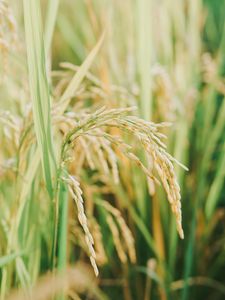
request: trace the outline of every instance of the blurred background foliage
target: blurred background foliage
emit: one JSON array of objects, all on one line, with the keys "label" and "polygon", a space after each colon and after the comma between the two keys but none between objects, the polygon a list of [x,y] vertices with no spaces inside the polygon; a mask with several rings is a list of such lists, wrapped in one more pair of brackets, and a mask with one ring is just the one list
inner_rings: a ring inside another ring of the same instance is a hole
[{"label": "blurred background foliage", "polygon": [[[91,280],[95,286],[94,292],[81,291],[60,297],[66,299],[75,299],[79,293],[81,299],[93,299],[104,297],[111,299],[182,299],[225,299],[225,209],[224,205],[225,183],[225,0],[219,0],[106,0],[64,0],[59,2],[48,65],[49,70],[53,69],[50,86],[51,97],[57,101],[58,96],[72,77],[72,72],[76,71],[96,44],[105,30],[105,35],[102,45],[72,102],[75,111],[82,106],[95,108],[103,106],[114,108],[137,106],[139,116],[146,120],[157,122],[170,122],[172,126],[162,131],[167,135],[167,151],[190,170],[186,171],[176,166],[176,172],[182,195],[182,220],[185,238],[181,241],[177,235],[175,222],[162,187],[155,186],[156,191],[150,195],[147,183],[142,171],[122,156],[119,162],[120,183],[114,184],[111,177],[98,177],[96,171],[84,166],[81,172],[81,186],[83,190],[87,215],[98,253],[97,262],[100,272],[99,277]],[[41,171],[39,166],[22,205],[16,197],[22,178],[15,180],[18,163],[17,139],[22,138],[6,131],[2,127],[0,132],[1,138],[0,161],[1,244],[0,248],[1,284],[2,300],[11,288],[32,286],[40,276],[51,269],[51,257],[54,221],[51,202],[43,186]],[[26,58],[22,3],[11,1],[10,6],[16,19],[16,41],[8,39],[10,46],[8,53],[2,53],[0,108],[30,121]],[[68,203],[67,224],[59,223],[59,231],[66,225],[67,238],[63,241],[57,238],[56,261],[59,256],[61,242],[66,243],[65,264],[88,261],[81,230],[77,223],[72,204]],[[109,228],[107,218],[110,209],[100,205],[104,199],[118,210],[111,218],[117,220],[121,217],[130,229],[134,238],[136,261],[132,263],[127,254],[123,256],[115,246],[120,240],[123,249],[127,247],[122,237],[123,225],[119,229],[118,235]],[[15,211],[21,204],[23,217],[16,231],[19,243],[18,251],[7,252],[7,237]],[[42,16],[45,32],[48,27],[49,3],[53,15],[54,1],[42,1]],[[33,169],[35,149],[31,148],[26,158]],[[136,147],[138,156],[145,160],[143,153]],[[76,173],[76,161],[70,168]],[[87,278],[94,271],[88,270]],[[14,117],[14,127],[18,126]],[[125,136],[126,141],[131,137]]]}]

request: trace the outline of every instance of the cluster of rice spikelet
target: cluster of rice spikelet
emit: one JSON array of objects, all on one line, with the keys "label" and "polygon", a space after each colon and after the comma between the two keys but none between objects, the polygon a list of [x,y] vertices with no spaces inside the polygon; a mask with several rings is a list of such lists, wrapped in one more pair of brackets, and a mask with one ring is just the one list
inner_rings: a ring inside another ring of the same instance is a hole
[{"label": "cluster of rice spikelet", "polygon": [[[120,211],[107,202],[105,201],[99,201],[98,204],[105,208],[105,210],[109,213],[111,213],[107,215],[107,222],[112,232],[113,237],[118,255],[121,260],[123,263],[127,262],[127,257],[123,246],[121,242],[120,235],[119,231],[118,231],[116,223],[118,224],[121,234],[123,238],[124,244],[126,246],[130,260],[133,263],[137,262],[136,261],[136,255],[135,250],[134,239],[132,234],[123,217],[122,216]],[[114,219],[112,217],[113,215]]]},{"label": "cluster of rice spikelet", "polygon": [[21,132],[21,119],[18,117],[12,114],[8,111],[1,111],[0,109],[0,122],[3,126],[4,133],[7,138],[15,143],[16,146],[20,145],[19,144],[19,140]]},{"label": "cluster of rice spikelet", "polygon": [[96,257],[96,261],[98,265],[102,265],[106,264],[108,260],[106,254],[104,247],[103,240],[103,238],[100,226],[97,221],[96,218],[92,217],[90,221],[91,225],[91,229],[94,240],[95,246]]},{"label": "cluster of rice spikelet", "polygon": [[185,237],[184,236],[182,227],[181,206],[181,198],[179,185],[177,181],[176,176],[172,162],[176,162],[179,164],[175,159],[166,152],[166,146],[161,140],[164,136],[158,132],[158,128],[169,125],[165,123],[160,124],[156,124],[142,120],[136,117],[127,117],[121,122],[126,130],[127,125],[130,130],[136,137],[141,143],[145,151],[147,157],[149,158],[148,161],[153,161],[152,169],[157,171],[167,195],[173,213],[175,214],[178,232],[181,238]]},{"label": "cluster of rice spikelet", "polygon": [[[156,124],[141,119],[135,116],[128,116],[127,114],[134,110],[134,108],[116,109],[110,109],[102,108],[93,113],[89,113],[85,112],[83,116],[77,121],[75,126],[65,134],[65,138],[62,147],[61,157],[63,162],[67,160],[69,150],[77,148],[80,143],[84,144],[86,137],[86,158],[90,166],[93,164],[90,161],[91,154],[87,154],[87,149],[91,149],[90,144],[88,144],[88,140],[93,140],[92,146],[96,141],[97,145],[93,146],[94,151],[99,152],[99,160],[107,173],[108,171],[105,160],[105,156],[100,149],[99,138],[101,139],[101,147],[104,144],[111,148],[115,147],[118,149],[131,160],[137,163],[142,169],[148,178],[158,183],[158,179],[155,177],[154,170],[156,170],[166,192],[172,211],[176,217],[177,229],[181,238],[184,238],[181,221],[182,221],[181,214],[180,189],[176,179],[173,162],[180,163],[167,153],[165,144],[161,140],[166,137],[158,130],[164,127],[170,125],[166,123]],[[121,138],[110,133],[110,128],[114,127],[116,127],[123,131],[129,133],[132,137],[139,141],[146,155],[153,164],[150,168],[147,168],[135,154],[133,148],[122,140]],[[113,162],[114,173],[116,174],[116,182],[118,179],[118,172],[115,158],[116,154],[113,149],[108,154]],[[84,139],[80,142],[80,138]]]},{"label": "cluster of rice spikelet", "polygon": [[214,59],[210,53],[204,53],[202,56],[202,71],[203,79],[205,83],[210,83],[214,85],[218,92],[224,95],[225,95],[225,83],[224,79],[220,76],[217,70],[217,62],[215,58]]},{"label": "cluster of rice spikelet", "polygon": [[205,82],[209,83],[215,80],[217,70],[216,69],[216,64],[211,55],[209,54],[211,53],[204,53],[202,56],[202,68],[203,78]]},{"label": "cluster of rice spikelet", "polygon": [[154,95],[157,99],[156,103],[157,107],[158,118],[169,121],[173,121],[175,118],[175,111],[178,107],[178,102],[175,95],[173,83],[165,67],[161,65],[157,64],[152,67],[152,69],[153,91]]},{"label": "cluster of rice spikelet", "polygon": [[84,209],[82,194],[82,190],[81,190],[79,182],[72,176],[68,174],[68,177],[64,177],[62,178],[68,185],[69,191],[76,204],[78,213],[78,219],[83,229],[84,230],[86,243],[89,251],[90,260],[96,275],[97,276],[99,272],[96,263],[95,258],[96,260],[96,255],[95,251],[93,247],[94,241],[89,229],[87,222],[87,218],[85,214]]}]

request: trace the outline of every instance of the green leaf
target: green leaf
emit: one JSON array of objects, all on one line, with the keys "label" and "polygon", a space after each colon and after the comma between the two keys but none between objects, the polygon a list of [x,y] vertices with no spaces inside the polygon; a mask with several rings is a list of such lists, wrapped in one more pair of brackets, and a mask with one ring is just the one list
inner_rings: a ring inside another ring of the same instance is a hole
[{"label": "green leaf", "polygon": [[24,0],[24,15],[26,39],[28,68],[29,74],[30,92],[32,101],[34,124],[38,145],[40,152],[45,181],[48,192],[51,198],[53,198],[53,183],[52,178],[56,170],[55,156],[53,150],[51,126],[50,103],[50,97],[47,77],[46,73],[45,54],[42,30],[41,18],[40,1],[36,1]]}]

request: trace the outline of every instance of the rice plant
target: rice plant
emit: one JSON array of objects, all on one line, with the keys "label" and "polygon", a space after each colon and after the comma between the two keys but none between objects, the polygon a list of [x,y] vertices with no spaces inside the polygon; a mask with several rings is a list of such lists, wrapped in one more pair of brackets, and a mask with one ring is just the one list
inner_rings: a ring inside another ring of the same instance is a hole
[{"label": "rice plant", "polygon": [[0,233],[1,237],[0,256],[0,299],[144,299],[223,299],[225,292],[223,268],[225,264],[223,223],[225,214],[223,201],[225,159],[224,48],[225,44],[224,1],[190,0],[135,1],[25,0],[20,2],[0,0],[0,43],[1,75],[0,130],[1,141],[0,156]]}]

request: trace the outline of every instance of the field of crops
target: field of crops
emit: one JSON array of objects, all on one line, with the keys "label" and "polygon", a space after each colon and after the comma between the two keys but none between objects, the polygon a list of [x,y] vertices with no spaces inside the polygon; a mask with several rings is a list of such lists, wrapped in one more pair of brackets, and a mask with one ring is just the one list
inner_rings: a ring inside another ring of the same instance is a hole
[{"label": "field of crops", "polygon": [[225,0],[5,0],[0,1],[0,300],[67,300],[72,299],[105,300],[225,300]]}]

